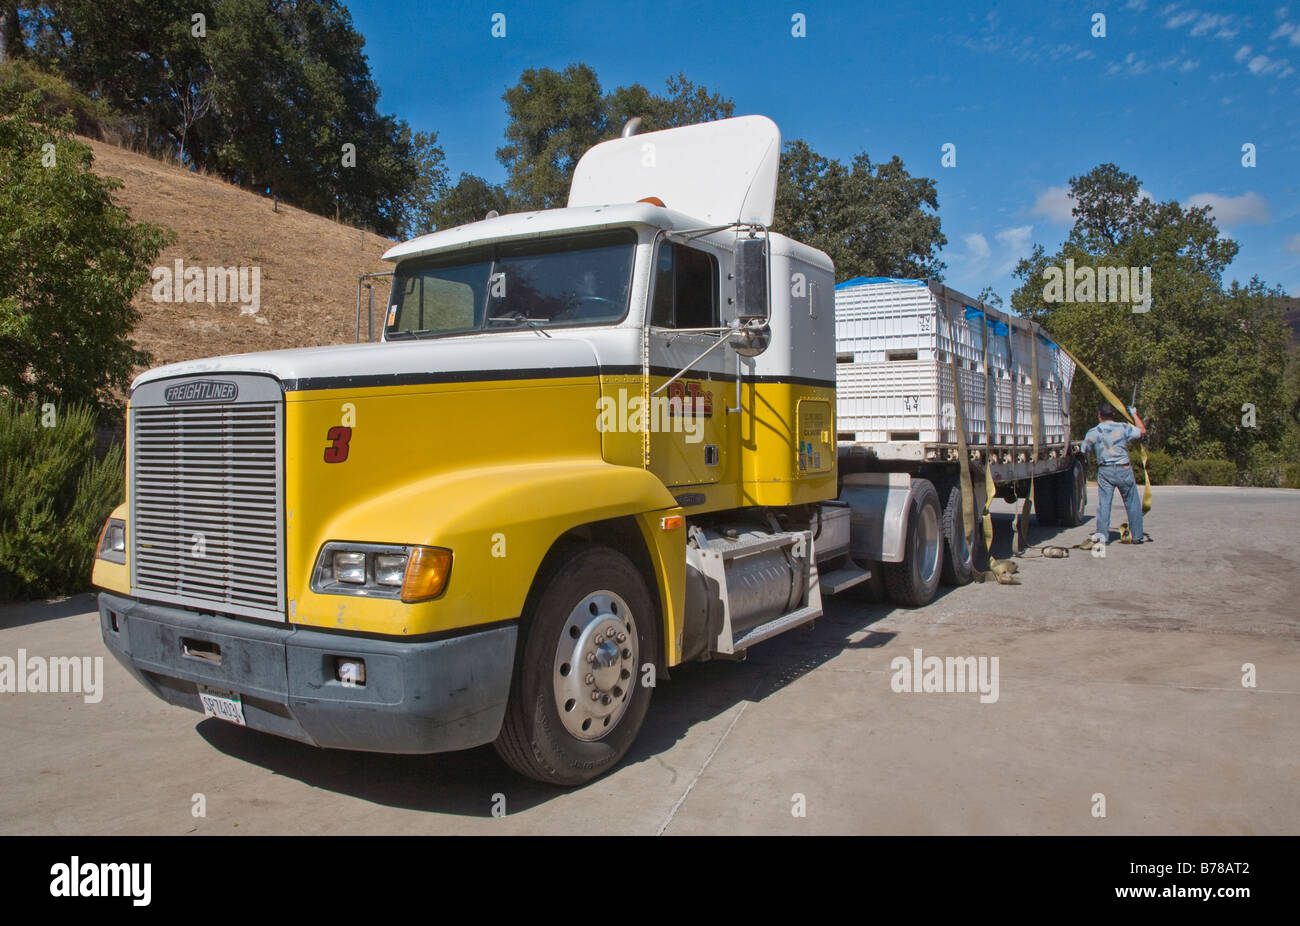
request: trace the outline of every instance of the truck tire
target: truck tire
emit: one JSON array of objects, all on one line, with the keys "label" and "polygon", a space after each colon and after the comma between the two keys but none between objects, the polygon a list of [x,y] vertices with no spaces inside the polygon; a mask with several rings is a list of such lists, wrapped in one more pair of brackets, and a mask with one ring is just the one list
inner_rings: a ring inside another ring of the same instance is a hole
[{"label": "truck tire", "polygon": [[883,563],[886,587],[891,598],[897,604],[909,607],[923,606],[933,599],[941,578],[944,549],[941,508],[937,491],[931,481],[920,479],[914,481],[907,508],[907,519],[903,563]]},{"label": "truck tire", "polygon": [[501,731],[493,746],[503,760],[518,772],[543,783],[564,786],[584,784],[609,771],[623,758],[638,734],[648,707],[652,688],[641,683],[641,665],[658,661],[658,619],[642,576],[626,556],[607,547],[590,545],[567,549],[539,579],[541,590],[523,618],[526,625]]},{"label": "truck tire", "polygon": [[1055,493],[1056,509],[1058,523],[1067,527],[1074,527],[1082,524],[1086,516],[1087,498],[1087,477],[1086,466],[1083,460],[1076,457],[1073,461],[1070,469],[1056,475]]},{"label": "truck tire", "polygon": [[1033,479],[1033,511],[1040,526],[1055,526],[1058,522],[1057,501],[1057,474],[1049,476],[1041,476]]},{"label": "truck tire", "polygon": [[[961,586],[970,583],[973,577],[973,562],[971,549],[967,547],[962,509],[962,483],[958,480],[940,486],[943,500],[942,524],[945,541],[945,552],[941,573],[941,583],[951,586]],[[983,548],[980,510],[977,505],[973,534],[975,557],[981,557]]]}]

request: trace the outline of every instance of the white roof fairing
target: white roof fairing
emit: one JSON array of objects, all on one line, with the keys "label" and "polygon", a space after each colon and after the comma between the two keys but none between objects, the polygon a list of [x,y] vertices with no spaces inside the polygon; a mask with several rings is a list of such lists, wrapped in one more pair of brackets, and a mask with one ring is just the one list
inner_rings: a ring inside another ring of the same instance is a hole
[{"label": "white roof fairing", "polygon": [[615,139],[595,145],[582,156],[575,170],[568,203],[570,207],[616,202],[634,202],[653,195],[669,207],[713,225],[740,223],[772,225],[781,151],[780,130],[773,121],[763,116],[743,116]]},{"label": "white roof fairing", "polygon": [[[781,135],[775,123],[763,116],[744,116],[615,139],[595,145],[584,154],[575,169],[567,207],[499,216],[435,232],[393,246],[382,256],[385,261],[396,261],[489,242],[527,239],[553,234],[640,225],[672,231],[736,224],[772,225],[780,161]],[[662,207],[639,201],[652,196],[666,204]]]}]

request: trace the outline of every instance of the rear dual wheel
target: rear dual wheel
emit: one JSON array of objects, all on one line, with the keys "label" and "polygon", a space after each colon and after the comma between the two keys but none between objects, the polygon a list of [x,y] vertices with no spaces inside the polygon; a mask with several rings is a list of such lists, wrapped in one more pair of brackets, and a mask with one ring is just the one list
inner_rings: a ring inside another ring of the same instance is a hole
[{"label": "rear dual wheel", "polygon": [[937,491],[929,480],[919,479],[913,481],[908,501],[906,531],[904,542],[904,560],[899,563],[883,563],[883,569],[887,591],[895,603],[910,607],[922,606],[934,598],[941,578],[945,542],[942,524],[942,512]]},{"label": "rear dual wheel", "polygon": [[1033,479],[1033,509],[1040,526],[1052,526],[1058,524],[1057,496],[1058,474],[1040,476]]},{"label": "rear dual wheel", "polygon": [[941,574],[941,580],[944,585],[959,586],[968,584],[973,580],[975,560],[982,562],[986,559],[981,512],[981,507],[978,503],[978,494],[973,498],[974,516],[974,552],[967,542],[962,505],[962,484],[959,479],[943,484],[941,491],[943,499],[942,522],[945,549]]},{"label": "rear dual wheel", "polygon": [[1086,467],[1083,460],[1076,457],[1069,469],[1055,476],[1055,497],[1057,521],[1061,526],[1072,527],[1082,524],[1086,516],[1087,494],[1087,476]]}]

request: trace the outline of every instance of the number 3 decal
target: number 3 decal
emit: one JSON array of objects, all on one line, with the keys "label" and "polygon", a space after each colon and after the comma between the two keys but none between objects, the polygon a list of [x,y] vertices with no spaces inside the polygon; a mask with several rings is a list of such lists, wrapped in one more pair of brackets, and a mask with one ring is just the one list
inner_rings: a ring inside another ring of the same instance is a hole
[{"label": "number 3 decal", "polygon": [[335,426],[329,429],[327,433],[327,439],[333,443],[324,450],[324,462],[329,463],[339,463],[347,460],[349,452],[349,443],[352,433],[351,427]]}]

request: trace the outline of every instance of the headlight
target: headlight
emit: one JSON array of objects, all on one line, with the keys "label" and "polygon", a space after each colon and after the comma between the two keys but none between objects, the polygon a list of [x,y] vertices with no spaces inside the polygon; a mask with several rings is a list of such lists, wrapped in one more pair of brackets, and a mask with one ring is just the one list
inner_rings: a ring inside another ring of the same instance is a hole
[{"label": "headlight", "polygon": [[112,562],[125,565],[125,523],[123,519],[108,518],[101,531],[97,553],[97,557]]},{"label": "headlight", "polygon": [[452,557],[451,550],[424,546],[358,543],[331,541],[323,546],[318,558],[311,585],[313,591],[326,594],[345,594],[399,599],[406,602],[426,600],[442,593],[449,579]]},{"label": "headlight", "polygon": [[403,554],[377,553],[374,556],[376,582],[383,585],[400,587],[403,583],[409,557]]},{"label": "headlight", "polygon": [[366,565],[366,554],[359,552],[334,551],[332,558],[333,575],[334,581],[352,584],[365,584],[367,572]]}]

